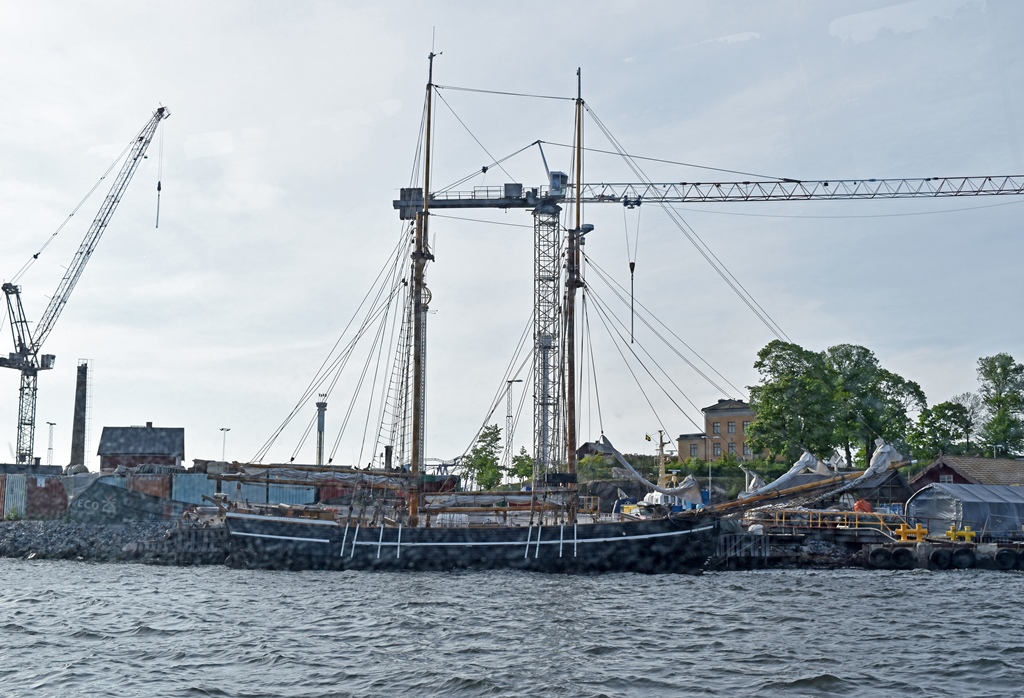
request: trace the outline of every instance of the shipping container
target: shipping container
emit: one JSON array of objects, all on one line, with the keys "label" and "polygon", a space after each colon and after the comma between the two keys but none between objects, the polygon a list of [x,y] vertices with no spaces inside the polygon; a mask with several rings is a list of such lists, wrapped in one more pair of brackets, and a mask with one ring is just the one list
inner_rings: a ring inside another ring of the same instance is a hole
[{"label": "shipping container", "polygon": [[25,517],[26,507],[26,475],[22,474],[8,474],[6,477],[4,508],[3,514],[5,519],[21,519]]},{"label": "shipping container", "polygon": [[312,504],[315,500],[315,488],[307,486],[259,483],[225,482],[222,489],[232,501],[245,502],[252,504]]},{"label": "shipping container", "polygon": [[65,515],[68,505],[68,499],[66,490],[60,478],[30,475],[26,479],[26,506],[24,519],[47,520],[60,519]]},{"label": "shipping container", "polygon": [[137,492],[162,499],[171,499],[171,489],[172,476],[168,474],[136,474],[135,473],[127,475],[127,490]]},{"label": "shipping container", "polygon": [[106,478],[100,478],[73,499],[69,511],[72,522],[85,523],[111,524],[138,521],[155,521],[180,518],[183,510],[182,504],[131,491],[126,488],[113,486],[105,482]]},{"label": "shipping container", "polygon": [[209,479],[205,473],[182,473],[172,475],[172,494],[171,498],[175,501],[198,505],[209,505],[210,503],[201,497],[205,496],[211,497],[217,492],[217,481]]},{"label": "shipping container", "polygon": [[6,493],[6,474],[0,472],[0,519],[2,519],[5,511],[4,506],[5,497]]}]

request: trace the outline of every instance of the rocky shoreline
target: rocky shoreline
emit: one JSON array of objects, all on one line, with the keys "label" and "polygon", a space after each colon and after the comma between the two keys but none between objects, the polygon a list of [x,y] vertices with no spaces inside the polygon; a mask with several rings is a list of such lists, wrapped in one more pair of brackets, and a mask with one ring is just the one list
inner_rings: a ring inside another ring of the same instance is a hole
[{"label": "rocky shoreline", "polygon": [[[180,528],[175,522],[138,522],[119,524],[90,524],[53,521],[0,521],[0,557],[36,559],[76,560],[99,562],[147,562],[169,564],[202,564],[223,562],[227,546],[221,546],[217,533],[204,529]],[[205,544],[204,550],[195,550],[194,542],[198,537]]]}]

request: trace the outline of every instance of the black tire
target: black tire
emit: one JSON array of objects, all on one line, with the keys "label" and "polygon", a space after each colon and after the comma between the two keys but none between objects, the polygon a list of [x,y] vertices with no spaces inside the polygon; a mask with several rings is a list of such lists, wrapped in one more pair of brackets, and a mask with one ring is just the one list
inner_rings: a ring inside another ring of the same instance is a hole
[{"label": "black tire", "polygon": [[994,562],[996,567],[1001,570],[1012,570],[1017,565],[1018,559],[1017,553],[1013,550],[1008,548],[1002,548],[997,551],[994,557]]},{"label": "black tire", "polygon": [[915,560],[914,551],[907,547],[898,547],[893,550],[891,554],[891,561],[893,566],[897,569],[903,570],[910,569],[914,566]]},{"label": "black tire", "polygon": [[942,570],[950,569],[952,554],[948,548],[936,548],[931,553],[929,557],[929,561],[933,569]]},{"label": "black tire", "polygon": [[954,567],[958,569],[966,569],[973,568],[976,564],[976,556],[973,549],[962,547],[953,551],[951,558],[951,562]]},{"label": "black tire", "polygon": [[871,550],[868,556],[868,561],[871,567],[881,569],[885,569],[890,567],[892,555],[890,551],[885,548],[879,547]]}]

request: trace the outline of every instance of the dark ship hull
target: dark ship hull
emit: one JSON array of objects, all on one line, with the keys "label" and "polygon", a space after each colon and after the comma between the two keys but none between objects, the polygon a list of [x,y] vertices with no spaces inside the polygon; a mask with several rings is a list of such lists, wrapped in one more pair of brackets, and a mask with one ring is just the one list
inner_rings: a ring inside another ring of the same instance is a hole
[{"label": "dark ship hull", "polygon": [[682,516],[655,520],[520,527],[414,528],[376,525],[371,527],[337,521],[229,512],[227,516],[230,543],[228,564],[235,567],[304,570],[420,570],[507,569],[571,573],[631,572],[644,573],[698,573],[714,552],[719,530],[717,519],[709,516]]}]

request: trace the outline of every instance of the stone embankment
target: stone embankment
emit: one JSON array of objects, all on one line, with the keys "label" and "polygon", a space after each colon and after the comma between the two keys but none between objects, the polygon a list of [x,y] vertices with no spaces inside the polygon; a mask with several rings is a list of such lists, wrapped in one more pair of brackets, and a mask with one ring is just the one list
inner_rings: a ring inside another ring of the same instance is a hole
[{"label": "stone embankment", "polygon": [[55,521],[0,521],[0,557],[83,560],[100,562],[135,561],[169,564],[203,564],[224,562],[226,537],[220,531],[209,529],[181,528],[172,522],[139,522],[109,525],[97,524],[68,523]]}]

